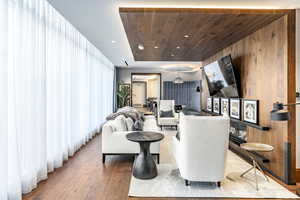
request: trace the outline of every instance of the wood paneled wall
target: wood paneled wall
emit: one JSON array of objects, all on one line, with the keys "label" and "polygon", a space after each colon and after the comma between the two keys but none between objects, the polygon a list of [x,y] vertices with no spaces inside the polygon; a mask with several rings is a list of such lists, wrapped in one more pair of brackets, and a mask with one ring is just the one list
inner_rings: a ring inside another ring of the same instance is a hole
[{"label": "wood paneled wall", "polygon": [[[294,119],[287,122],[276,122],[270,120],[270,112],[272,109],[272,104],[277,101],[285,103],[291,103],[295,102],[295,36],[295,11],[291,9],[291,12],[243,39],[229,46],[203,62],[203,66],[231,53],[237,76],[239,74],[240,88],[240,94],[242,98],[255,99],[259,99],[259,123],[270,126],[272,130],[264,132],[250,127],[248,129],[248,142],[259,142],[269,144],[274,147],[274,151],[270,153],[266,153],[263,155],[270,159],[270,163],[264,165],[283,180],[289,179],[289,183],[295,181],[295,170],[296,172],[295,162],[295,107],[289,108]],[[287,154],[285,146],[288,142],[291,146],[291,165],[288,169],[286,164]],[[203,81],[203,86],[202,107],[206,108],[206,99],[208,95],[208,89],[205,81]],[[205,80],[203,74],[201,79]],[[287,175],[287,170],[290,172]]]}]

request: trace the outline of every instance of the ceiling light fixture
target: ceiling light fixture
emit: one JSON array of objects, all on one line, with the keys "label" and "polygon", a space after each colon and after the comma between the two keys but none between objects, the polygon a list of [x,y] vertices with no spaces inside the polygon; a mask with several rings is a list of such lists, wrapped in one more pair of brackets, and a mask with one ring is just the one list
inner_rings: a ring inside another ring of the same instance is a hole
[{"label": "ceiling light fixture", "polygon": [[181,77],[176,77],[174,81],[175,84],[183,84],[184,82]]},{"label": "ceiling light fixture", "polygon": [[115,44],[117,42],[114,40],[112,40],[111,43]]},{"label": "ceiling light fixture", "polygon": [[178,46],[177,45],[176,49],[180,49],[182,47]]},{"label": "ceiling light fixture", "polygon": [[156,49],[160,48],[158,46],[154,46],[155,50]]},{"label": "ceiling light fixture", "polygon": [[144,50],[144,46],[142,44],[138,44],[138,49],[140,50]]},{"label": "ceiling light fixture", "polygon": [[171,57],[174,57],[176,55],[172,54],[171,53]]},{"label": "ceiling light fixture", "polygon": [[179,75],[177,71],[177,75],[173,82],[176,84],[182,84],[185,82],[183,80]]},{"label": "ceiling light fixture", "polygon": [[201,65],[200,63],[196,63],[192,64],[188,63],[177,63],[173,64],[169,64],[161,66],[164,71],[173,72],[195,72],[199,70]]},{"label": "ceiling light fixture", "polygon": [[184,38],[189,38],[189,35],[184,35]]}]

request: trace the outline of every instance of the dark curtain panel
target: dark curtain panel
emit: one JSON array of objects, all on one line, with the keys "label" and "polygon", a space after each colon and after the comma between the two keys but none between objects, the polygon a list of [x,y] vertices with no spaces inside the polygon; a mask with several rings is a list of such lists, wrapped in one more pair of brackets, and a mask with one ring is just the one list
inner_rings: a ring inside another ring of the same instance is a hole
[{"label": "dark curtain panel", "polygon": [[200,93],[196,91],[197,86],[200,86],[200,81],[187,81],[182,84],[175,84],[174,82],[168,81],[164,81],[163,86],[163,95],[164,93],[163,99],[168,100],[175,100],[175,104],[184,105],[186,105],[187,108],[195,110],[200,111]]}]

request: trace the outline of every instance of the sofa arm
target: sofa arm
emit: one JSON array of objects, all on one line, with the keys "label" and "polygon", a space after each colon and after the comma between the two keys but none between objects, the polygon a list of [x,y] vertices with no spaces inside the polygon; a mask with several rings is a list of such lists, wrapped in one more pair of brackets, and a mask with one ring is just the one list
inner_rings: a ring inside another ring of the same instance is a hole
[{"label": "sofa arm", "polygon": [[180,150],[180,142],[175,135],[174,137],[173,135],[172,140],[172,147],[173,155],[175,158],[176,162],[179,167],[180,163],[180,155],[181,157],[180,153],[181,155]]}]

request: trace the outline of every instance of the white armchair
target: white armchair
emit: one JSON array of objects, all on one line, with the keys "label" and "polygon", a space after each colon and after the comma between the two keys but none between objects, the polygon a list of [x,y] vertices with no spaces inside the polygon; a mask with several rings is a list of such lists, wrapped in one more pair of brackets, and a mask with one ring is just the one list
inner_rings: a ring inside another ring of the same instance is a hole
[{"label": "white armchair", "polygon": [[185,181],[186,185],[189,185],[189,181],[210,182],[216,182],[220,188],[221,182],[224,178],[226,159],[228,149],[229,137],[229,118],[220,116],[188,116],[181,113],[180,116],[179,128],[180,132],[180,138],[173,136],[173,151],[181,176]]},{"label": "white armchair", "polygon": [[[160,100],[158,104],[158,114],[157,112],[158,118],[158,124],[162,130],[163,127],[168,126],[173,126],[177,128],[179,115],[175,111],[175,101],[173,100]],[[172,111],[173,116],[171,117],[165,117],[161,116],[161,111],[165,112],[170,111]]]}]

